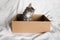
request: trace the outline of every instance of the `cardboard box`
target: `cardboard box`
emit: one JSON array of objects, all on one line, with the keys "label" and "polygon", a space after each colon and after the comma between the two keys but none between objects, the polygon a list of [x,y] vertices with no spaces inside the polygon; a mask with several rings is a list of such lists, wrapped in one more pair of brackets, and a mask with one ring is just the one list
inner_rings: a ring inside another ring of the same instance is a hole
[{"label": "cardboard box", "polygon": [[17,16],[12,19],[12,32],[17,33],[36,33],[45,32],[49,32],[50,30],[50,20],[46,17],[44,15],[40,15],[36,14],[38,15],[34,14],[33,17],[32,15],[33,21],[23,21],[22,18],[23,20],[23,15],[22,14],[18,14]]}]

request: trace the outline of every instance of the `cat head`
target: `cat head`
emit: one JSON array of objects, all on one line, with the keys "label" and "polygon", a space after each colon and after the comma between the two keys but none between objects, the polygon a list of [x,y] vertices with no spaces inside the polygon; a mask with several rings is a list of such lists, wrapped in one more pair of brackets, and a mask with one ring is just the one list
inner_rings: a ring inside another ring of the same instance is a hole
[{"label": "cat head", "polygon": [[31,6],[31,2],[28,6],[28,8],[27,6],[25,10],[26,14],[28,12],[34,12],[36,10]]}]

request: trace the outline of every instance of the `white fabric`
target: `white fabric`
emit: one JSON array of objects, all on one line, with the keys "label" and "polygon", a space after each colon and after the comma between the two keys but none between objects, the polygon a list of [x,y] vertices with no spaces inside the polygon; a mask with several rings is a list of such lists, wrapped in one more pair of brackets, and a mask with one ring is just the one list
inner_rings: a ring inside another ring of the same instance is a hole
[{"label": "white fabric", "polygon": [[[0,40],[60,40],[60,0],[0,0]],[[35,13],[40,14],[41,13],[41,14],[45,14],[49,19],[52,19],[53,21],[51,21],[51,31],[50,32],[46,32],[47,33],[41,34],[41,33],[18,33],[18,34],[17,33],[12,33],[8,23],[11,22],[11,18],[15,15],[17,14],[17,11],[18,13],[22,13],[26,7],[26,6],[28,6],[29,3],[32,3],[32,6],[35,8]],[[18,6],[18,5],[20,5]],[[17,10],[17,9],[19,9]],[[17,8],[18,7],[18,8]],[[48,13],[48,14],[47,13]],[[49,15],[49,16],[48,16]]]}]

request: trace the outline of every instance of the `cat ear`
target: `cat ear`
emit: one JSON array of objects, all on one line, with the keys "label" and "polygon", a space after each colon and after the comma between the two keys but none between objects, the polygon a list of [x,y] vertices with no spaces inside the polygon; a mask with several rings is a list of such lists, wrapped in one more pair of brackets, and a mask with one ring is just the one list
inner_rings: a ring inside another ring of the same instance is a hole
[{"label": "cat ear", "polygon": [[31,3],[30,3],[28,7],[31,7]]}]

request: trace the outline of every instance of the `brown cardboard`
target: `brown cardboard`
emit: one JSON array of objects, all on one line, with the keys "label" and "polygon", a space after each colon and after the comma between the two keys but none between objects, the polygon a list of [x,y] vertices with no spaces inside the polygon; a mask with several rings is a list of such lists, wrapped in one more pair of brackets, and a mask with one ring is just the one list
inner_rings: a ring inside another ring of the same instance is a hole
[{"label": "brown cardboard", "polygon": [[[49,32],[50,31],[50,21],[44,15],[42,16],[42,15],[34,15],[32,17],[33,18],[33,21],[17,21],[17,18],[13,18],[13,20],[12,20],[12,32],[14,32],[14,33],[40,33],[40,32]],[[18,17],[18,15],[20,15],[21,16],[21,14],[18,14],[16,17]],[[21,18],[22,19],[22,17]],[[42,18],[44,18],[42,19]],[[46,18],[46,19],[45,18]],[[40,19],[40,20],[39,20]],[[42,20],[41,19],[42,19]],[[44,19],[44,20],[43,19]],[[47,19],[47,20],[46,19]],[[44,21],[45,20],[45,21]]]}]

